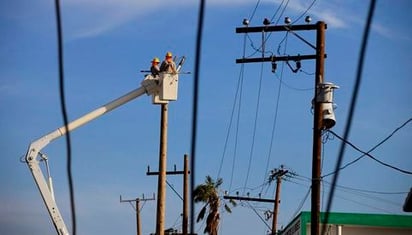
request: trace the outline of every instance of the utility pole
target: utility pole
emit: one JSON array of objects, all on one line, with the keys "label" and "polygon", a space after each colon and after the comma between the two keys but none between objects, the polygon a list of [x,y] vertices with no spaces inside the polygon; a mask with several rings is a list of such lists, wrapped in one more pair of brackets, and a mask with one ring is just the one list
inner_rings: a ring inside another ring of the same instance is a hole
[{"label": "utility pole", "polygon": [[[255,27],[249,27],[248,22],[244,22],[245,27],[236,28],[236,33],[260,33],[282,31],[280,32],[287,31],[298,38],[306,44],[316,50],[316,54],[307,55],[285,56],[276,56],[252,58],[245,58],[237,59],[236,63],[272,62],[272,71],[276,70],[276,61],[295,61],[297,64],[298,69],[302,60],[316,59],[315,87],[314,102],[314,116],[313,139],[312,173],[312,184],[311,207],[311,235],[319,235],[320,211],[320,181],[321,174],[320,170],[321,160],[321,136],[324,125],[322,117],[322,102],[317,99],[318,96],[321,91],[320,83],[321,85],[324,80],[324,59],[326,58],[325,49],[325,33],[326,25],[324,22],[320,21],[315,24],[295,25],[290,25],[285,21],[286,25],[269,25],[271,22],[264,22],[265,26]],[[297,34],[295,31],[302,31],[305,30],[316,30],[316,47]],[[264,48],[265,41],[262,41],[262,48]],[[298,70],[292,71],[297,72]]]},{"label": "utility pole", "polygon": [[141,229],[140,214],[140,201],[144,201],[155,200],[155,196],[154,193],[152,198],[146,198],[145,199],[144,194],[142,198],[138,198],[129,200],[123,200],[120,194],[120,202],[130,202],[128,203],[134,202],[136,203],[135,207],[136,217],[136,228],[137,235],[142,235]]},{"label": "utility pole", "polygon": [[164,235],[165,220],[166,198],[166,175],[167,153],[167,139],[168,117],[168,105],[169,104],[165,103],[161,105],[161,121],[160,140],[159,163],[158,189],[157,211],[156,216],[156,235]]},{"label": "utility pole", "polygon": [[320,212],[321,170],[321,154],[322,144],[321,137],[322,139],[323,119],[323,114],[322,116],[323,109],[322,107],[323,103],[318,101],[317,96],[321,91],[320,84],[322,84],[324,80],[324,65],[325,43],[325,34],[326,24],[323,22],[318,22],[316,25],[317,36],[316,37],[316,67],[315,78],[314,111],[313,138],[312,173],[312,178],[311,211],[311,235],[319,235],[320,233],[319,229],[320,221]]},{"label": "utility pole", "polygon": [[282,169],[284,168],[283,167],[282,165],[280,169],[275,169],[271,171],[271,174],[269,178],[269,182],[274,181],[272,180],[276,179],[276,185],[275,200],[273,213],[272,228],[272,233],[270,234],[274,235],[277,234],[277,222],[278,214],[280,199],[280,189],[282,177],[286,175],[290,171]]},{"label": "utility pole", "polygon": [[182,227],[182,231],[183,235],[188,235],[188,226],[189,206],[189,163],[188,156],[186,153],[184,156],[184,167],[183,186],[183,210]]},{"label": "utility pole", "polygon": [[[175,191],[178,195],[183,201],[183,210],[182,217],[183,215],[182,222],[182,229],[183,235],[188,235],[188,226],[189,196],[189,190],[188,192],[189,186],[189,181],[188,183],[190,171],[189,170],[188,156],[186,153],[184,156],[184,170],[182,171],[177,171],[176,169],[176,165],[174,166],[174,170],[172,171],[165,171],[165,175],[183,175],[183,197],[182,197]],[[147,171],[146,175],[160,175],[160,172],[156,172],[150,171],[149,165]]]}]

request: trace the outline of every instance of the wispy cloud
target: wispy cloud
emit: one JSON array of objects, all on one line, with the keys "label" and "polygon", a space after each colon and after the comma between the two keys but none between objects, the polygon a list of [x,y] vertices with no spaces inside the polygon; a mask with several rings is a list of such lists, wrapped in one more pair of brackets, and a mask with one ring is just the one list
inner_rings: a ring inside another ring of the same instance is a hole
[{"label": "wispy cloud", "polygon": [[[126,23],[136,19],[149,16],[155,12],[167,11],[167,8],[186,7],[197,7],[199,2],[191,0],[184,0],[176,1],[172,3],[161,0],[142,1],[130,0],[72,0],[63,2],[63,10],[66,35],[70,40],[97,36],[108,32]],[[356,2],[349,2],[338,0],[333,0],[329,1],[316,1],[307,14],[318,20],[326,21],[329,29],[333,29],[344,30],[356,26],[363,26],[366,15],[367,4]],[[392,39],[398,38],[410,40],[409,36],[393,32],[393,29],[382,24],[374,23],[373,30],[381,36]],[[295,14],[297,16],[305,12],[313,1],[297,0],[288,2],[286,12]],[[256,3],[249,0],[211,0],[206,3],[212,7],[229,6],[233,7],[248,4],[253,8]],[[272,0],[262,0],[260,7],[274,4]],[[280,4],[284,1],[278,0],[276,4]]]}]

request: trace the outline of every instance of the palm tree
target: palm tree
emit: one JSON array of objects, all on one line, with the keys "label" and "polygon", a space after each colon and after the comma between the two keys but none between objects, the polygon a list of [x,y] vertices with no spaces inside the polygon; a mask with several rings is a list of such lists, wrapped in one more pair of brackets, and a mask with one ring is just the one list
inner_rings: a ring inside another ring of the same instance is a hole
[{"label": "palm tree", "polygon": [[[220,203],[220,199],[218,193],[218,188],[223,182],[222,178],[218,178],[216,182],[209,176],[206,176],[205,183],[199,185],[194,189],[193,193],[194,201],[195,203],[202,202],[205,204],[199,213],[197,218],[197,222],[203,220],[207,210],[208,210],[208,214],[206,222],[206,226],[203,233],[207,233],[210,235],[218,235],[218,229],[220,217],[219,213]],[[230,207],[226,203],[224,206],[226,210],[230,213],[231,211]],[[229,202],[234,206],[237,204],[232,200]]]}]

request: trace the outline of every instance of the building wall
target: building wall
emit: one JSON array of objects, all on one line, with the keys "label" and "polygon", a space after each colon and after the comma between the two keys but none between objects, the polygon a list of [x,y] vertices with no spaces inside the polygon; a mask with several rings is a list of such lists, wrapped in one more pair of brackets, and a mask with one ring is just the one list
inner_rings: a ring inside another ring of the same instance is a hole
[{"label": "building wall", "polygon": [[[339,235],[411,235],[412,233],[412,227],[411,229],[401,228],[394,228],[376,227],[358,226],[345,225],[341,226],[341,234]],[[326,234],[324,235],[338,235],[337,230],[337,226],[335,225],[330,225],[326,228],[328,229]],[[310,224],[306,224],[306,235],[310,235],[311,233],[311,229]]]}]

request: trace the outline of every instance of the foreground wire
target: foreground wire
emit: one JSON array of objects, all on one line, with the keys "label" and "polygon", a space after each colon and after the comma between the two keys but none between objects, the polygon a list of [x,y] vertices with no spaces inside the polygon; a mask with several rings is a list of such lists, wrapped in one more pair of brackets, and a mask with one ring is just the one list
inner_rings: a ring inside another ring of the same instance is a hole
[{"label": "foreground wire", "polygon": [[[352,96],[348,114],[347,121],[344,133],[343,139],[348,139],[350,131],[354,113],[358,95],[361,81],[364,61],[366,53],[367,44],[370,30],[373,16],[376,3],[376,0],[371,0],[370,3],[367,19],[362,40],[360,54],[357,71],[355,84]],[[329,213],[331,209],[332,204],[335,191],[335,187],[339,176],[339,171],[337,171],[340,167],[342,163],[346,145],[343,141],[340,146],[340,150],[338,156],[338,158],[335,169],[336,173],[333,178],[330,192],[328,198],[326,211],[325,215],[325,219],[322,226],[322,234],[325,234],[327,225],[329,220]]]},{"label": "foreground wire", "polygon": [[192,158],[191,163],[191,175],[190,173],[191,178],[190,182],[191,202],[190,228],[191,234],[195,233],[194,229],[195,219],[194,212],[194,208],[193,191],[195,187],[195,161],[196,145],[197,129],[198,103],[199,81],[199,74],[201,54],[201,47],[203,26],[205,6],[205,0],[200,0],[199,13],[197,29],[196,48],[195,57],[194,80],[193,103],[192,131],[191,142],[191,154]]},{"label": "foreground wire", "polygon": [[69,197],[70,202],[72,225],[72,234],[76,235],[76,215],[75,210],[74,189],[72,175],[71,167],[72,163],[71,158],[71,148],[70,133],[67,128],[68,122],[68,118],[67,114],[65,101],[64,82],[64,71],[63,54],[62,31],[60,9],[60,4],[59,0],[55,0],[56,21],[57,29],[57,35],[58,57],[59,81],[59,89],[61,108],[65,129],[66,127],[66,139],[67,161],[67,173],[69,190],[70,198]]}]

